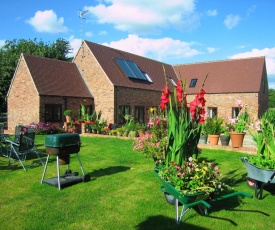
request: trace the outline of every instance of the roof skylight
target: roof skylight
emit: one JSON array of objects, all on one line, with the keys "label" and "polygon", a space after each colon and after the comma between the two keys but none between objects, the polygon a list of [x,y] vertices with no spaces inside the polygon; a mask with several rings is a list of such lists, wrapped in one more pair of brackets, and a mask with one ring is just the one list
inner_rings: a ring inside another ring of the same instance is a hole
[{"label": "roof skylight", "polygon": [[189,87],[192,88],[196,86],[197,80],[198,79],[191,79],[191,81]]},{"label": "roof skylight", "polygon": [[170,82],[172,83],[174,87],[177,87],[177,85],[174,80],[170,77],[169,78]]}]

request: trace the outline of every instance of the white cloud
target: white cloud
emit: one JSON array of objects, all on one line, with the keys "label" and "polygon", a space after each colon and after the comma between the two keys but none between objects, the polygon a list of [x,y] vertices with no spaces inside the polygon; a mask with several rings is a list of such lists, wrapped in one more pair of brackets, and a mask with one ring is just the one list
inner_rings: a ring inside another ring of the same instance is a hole
[{"label": "white cloud", "polygon": [[166,28],[173,27],[179,29],[186,29],[191,30],[197,27],[199,24],[200,15],[195,10],[195,0],[187,0],[183,1],[179,0],[139,0],[104,0],[105,4],[99,4],[95,6],[86,6],[85,9],[96,19],[98,23],[106,23],[113,24],[117,30],[126,31],[133,33],[152,33],[158,31],[159,28]]},{"label": "white cloud", "polygon": [[70,45],[71,46],[73,50],[71,51],[73,52],[68,55],[70,57],[75,57],[76,54],[78,50],[81,45],[82,40],[74,37],[75,36],[70,36],[68,40]]},{"label": "white cloud", "polygon": [[217,10],[215,9],[213,10],[209,10],[206,12],[207,16],[216,16],[217,14]]},{"label": "white cloud", "polygon": [[231,29],[236,26],[237,26],[241,19],[239,15],[237,15],[229,14],[228,16],[227,14],[225,21],[224,19],[224,23],[227,28],[228,29],[230,30]]},{"label": "white cloud", "polygon": [[58,18],[56,14],[53,10],[46,10],[44,11],[37,11],[33,17],[25,21],[29,24],[34,27],[35,30],[39,32],[55,33],[66,32],[68,31],[68,28],[62,24],[65,22],[63,17]]},{"label": "white cloud", "polygon": [[88,37],[92,37],[93,35],[93,33],[91,32],[85,32],[85,36]]},{"label": "white cloud", "polygon": [[217,51],[218,50],[220,49],[217,48],[209,47],[207,48],[208,52],[209,53],[213,53]]},{"label": "white cloud", "polygon": [[5,40],[0,40],[0,48],[4,46],[5,42]]},{"label": "white cloud", "polygon": [[254,14],[255,9],[256,11],[257,6],[256,5],[253,5],[247,10],[246,14],[246,18],[248,18],[253,12]]},{"label": "white cloud", "polygon": [[191,57],[200,54],[200,52],[191,47],[198,44],[192,42],[189,43],[178,40],[174,40],[168,37],[159,39],[142,38],[130,33],[127,38],[118,41],[114,41],[110,43],[103,43],[103,45],[133,53],[138,55],[147,57],[156,60],[161,61],[174,58],[181,58]]},{"label": "white cloud", "polygon": [[107,31],[101,31],[100,30],[99,35],[103,36],[101,35],[107,35]]}]

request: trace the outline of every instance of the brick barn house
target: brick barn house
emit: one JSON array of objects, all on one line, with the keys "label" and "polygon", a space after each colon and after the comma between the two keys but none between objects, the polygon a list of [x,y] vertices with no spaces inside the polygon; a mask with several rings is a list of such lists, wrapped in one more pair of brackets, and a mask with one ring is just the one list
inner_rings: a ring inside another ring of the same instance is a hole
[{"label": "brick barn house", "polygon": [[63,114],[64,110],[71,109],[74,117],[78,117],[80,105],[85,104],[90,111],[102,112],[102,118],[112,123],[122,124],[124,115],[128,113],[133,114],[136,120],[142,122],[147,122],[148,118],[147,110],[151,107],[158,107],[160,100],[161,91],[166,81],[163,69],[164,66],[169,87],[172,91],[178,77],[186,79],[186,93],[193,98],[200,88],[206,75],[208,76],[205,86],[207,105],[210,114],[215,114],[220,117],[234,117],[237,113],[236,100],[240,98],[254,115],[261,115],[268,107],[268,85],[265,61],[265,57],[221,61],[178,65],[174,66],[126,52],[84,40],[72,62],[68,62],[22,54],[20,58],[7,95],[8,113],[8,129],[14,129],[15,125],[19,123],[28,124],[32,122],[58,122],[62,125],[65,118]]}]

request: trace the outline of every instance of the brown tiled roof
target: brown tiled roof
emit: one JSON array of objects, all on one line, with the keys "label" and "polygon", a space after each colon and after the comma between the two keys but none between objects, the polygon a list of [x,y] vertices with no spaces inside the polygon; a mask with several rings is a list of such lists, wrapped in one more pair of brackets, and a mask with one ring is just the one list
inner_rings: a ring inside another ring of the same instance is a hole
[{"label": "brown tiled roof", "polygon": [[[221,61],[199,63],[189,64],[185,64],[174,66],[176,72],[180,71],[182,79],[186,79],[186,89],[187,93],[196,93],[201,86],[207,73],[208,77],[204,88],[207,93],[224,93],[255,92],[259,92],[261,83],[262,77],[266,75],[265,62],[265,57],[255,57],[257,58],[236,59]],[[198,79],[197,84],[195,88],[189,88],[190,80],[196,78]]]},{"label": "brown tiled roof", "polygon": [[[109,78],[113,85],[118,86],[143,89],[150,90],[155,90],[159,91],[162,90],[165,84],[165,80],[163,68],[164,65],[167,76],[173,78],[176,83],[177,80],[176,75],[172,66],[167,64],[133,54],[123,51],[112,48],[87,41],[85,41],[91,51],[94,55],[101,66]],[[119,58],[132,61],[136,63],[140,70],[145,72],[149,75],[153,82],[151,83],[141,80],[130,79],[126,76],[117,63],[113,58]],[[173,86],[169,81],[169,89]]]},{"label": "brown tiled roof", "polygon": [[40,96],[41,95],[56,96],[79,97],[92,97],[92,96],[81,75],[75,63],[40,57],[24,54],[23,56],[26,62],[34,82]]}]

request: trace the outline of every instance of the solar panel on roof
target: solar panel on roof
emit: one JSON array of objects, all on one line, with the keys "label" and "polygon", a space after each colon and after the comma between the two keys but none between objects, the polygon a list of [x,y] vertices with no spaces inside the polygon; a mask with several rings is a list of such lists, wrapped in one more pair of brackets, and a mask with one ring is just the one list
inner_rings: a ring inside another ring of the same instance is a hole
[{"label": "solar panel on roof", "polygon": [[140,70],[134,61],[125,60],[118,58],[114,58],[117,62],[123,71],[126,75],[127,77],[142,80],[146,80],[147,82],[147,78],[144,75]]}]

